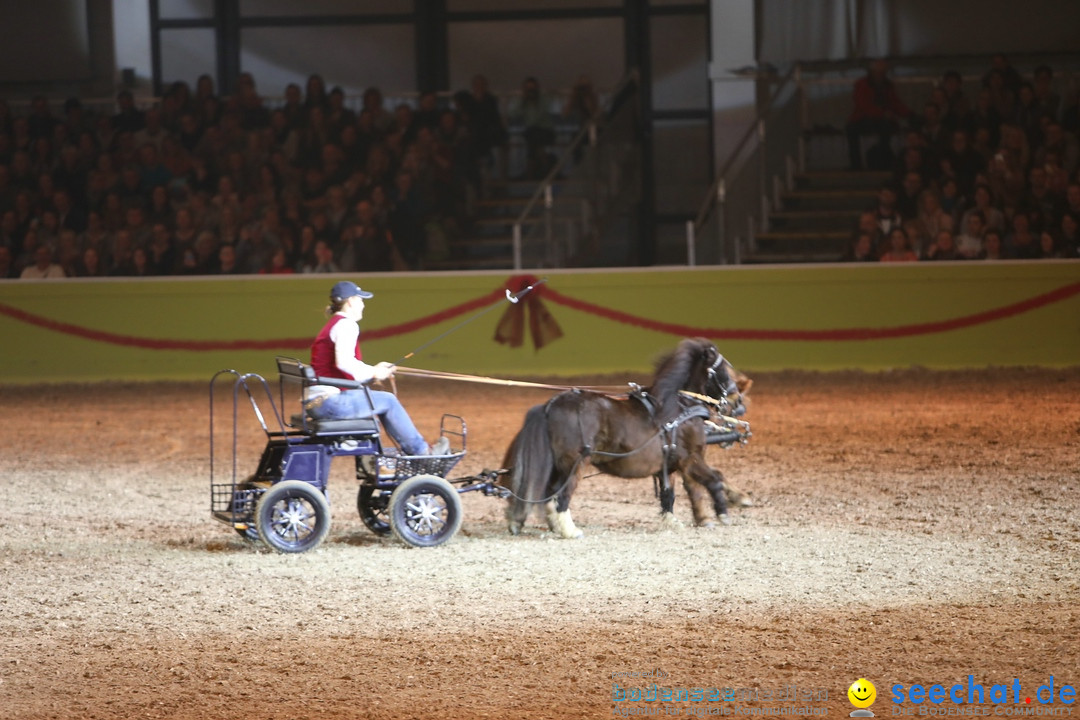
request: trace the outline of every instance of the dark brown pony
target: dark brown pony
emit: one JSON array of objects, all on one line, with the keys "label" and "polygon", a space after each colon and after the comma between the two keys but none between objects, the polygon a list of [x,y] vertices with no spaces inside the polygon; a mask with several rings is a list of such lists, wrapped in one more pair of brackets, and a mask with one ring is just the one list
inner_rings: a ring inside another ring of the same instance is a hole
[{"label": "dark brown pony", "polygon": [[684,390],[730,403],[729,414],[737,414],[742,405],[739,384],[748,389],[750,381],[736,371],[708,340],[697,338],[681,340],[675,351],[658,362],[653,383],[642,392],[614,395],[575,389],[561,393],[527,411],[524,424],[508,450],[502,466],[510,469],[508,484],[512,494],[507,512],[510,533],[519,534],[532,506],[546,503],[548,525],[565,539],[583,536],[573,522],[568,508],[586,460],[603,473],[626,478],[657,477],[663,521],[674,523],[674,492],[667,475],[678,471],[690,498],[696,525],[711,525],[714,518],[728,519],[723,475],[705,463],[707,404],[679,393]]}]

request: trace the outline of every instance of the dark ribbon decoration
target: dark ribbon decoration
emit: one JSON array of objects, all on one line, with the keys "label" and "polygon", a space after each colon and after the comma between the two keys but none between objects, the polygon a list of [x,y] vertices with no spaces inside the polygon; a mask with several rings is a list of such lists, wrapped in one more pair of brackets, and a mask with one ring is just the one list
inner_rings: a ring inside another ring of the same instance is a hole
[{"label": "dark ribbon decoration", "polygon": [[[516,303],[512,303],[505,311],[497,324],[494,338],[496,342],[516,348],[523,344],[526,315],[528,315],[529,330],[535,349],[538,350],[564,334],[556,321],[540,299],[547,285],[540,285],[530,291]],[[506,287],[514,296],[539,281],[535,276],[529,275],[512,276],[507,282]]]}]

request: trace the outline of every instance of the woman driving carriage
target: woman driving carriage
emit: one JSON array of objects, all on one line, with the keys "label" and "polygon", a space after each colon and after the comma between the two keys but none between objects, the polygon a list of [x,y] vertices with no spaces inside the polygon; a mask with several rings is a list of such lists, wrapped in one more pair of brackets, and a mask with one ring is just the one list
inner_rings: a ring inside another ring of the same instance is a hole
[{"label": "woman driving carriage", "polygon": [[[370,365],[363,362],[359,339],[359,322],[362,318],[366,299],[372,298],[374,294],[363,290],[349,280],[334,284],[330,294],[330,303],[326,311],[330,318],[316,337],[311,347],[311,365],[317,376],[358,381],[362,383],[386,380],[394,374],[395,365],[386,362]],[[369,389],[343,390],[327,385],[313,385],[306,390],[305,407],[312,418],[332,420],[366,418],[378,415],[389,433],[408,455],[446,454],[449,448],[447,438],[440,437],[433,450],[418,430],[394,393]]]}]

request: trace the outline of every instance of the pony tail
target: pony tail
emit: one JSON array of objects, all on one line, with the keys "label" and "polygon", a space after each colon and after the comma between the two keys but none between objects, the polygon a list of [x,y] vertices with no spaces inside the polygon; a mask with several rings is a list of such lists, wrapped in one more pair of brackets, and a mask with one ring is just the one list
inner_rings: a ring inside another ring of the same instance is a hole
[{"label": "pony tail", "polygon": [[511,469],[509,476],[509,488],[512,492],[506,514],[511,534],[517,534],[521,530],[532,506],[543,498],[554,469],[554,458],[550,440],[546,405],[536,405],[527,412],[523,426],[512,441],[502,465]]}]

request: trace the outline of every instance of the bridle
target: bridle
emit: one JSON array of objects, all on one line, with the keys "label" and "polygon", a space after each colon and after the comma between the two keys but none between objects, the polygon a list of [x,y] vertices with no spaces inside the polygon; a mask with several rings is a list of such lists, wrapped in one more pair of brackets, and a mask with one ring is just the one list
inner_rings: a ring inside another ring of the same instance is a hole
[{"label": "bridle", "polygon": [[[720,393],[714,397],[722,402],[730,404],[727,398],[734,394],[738,394],[738,389],[731,372],[734,368],[713,345],[713,349],[717,355],[716,359],[707,370],[707,388],[715,387]],[[731,410],[733,416],[738,416],[745,413],[745,407],[739,394],[739,401]],[[722,377],[720,371],[722,367],[724,369]],[[706,393],[712,395],[711,391]]]}]

